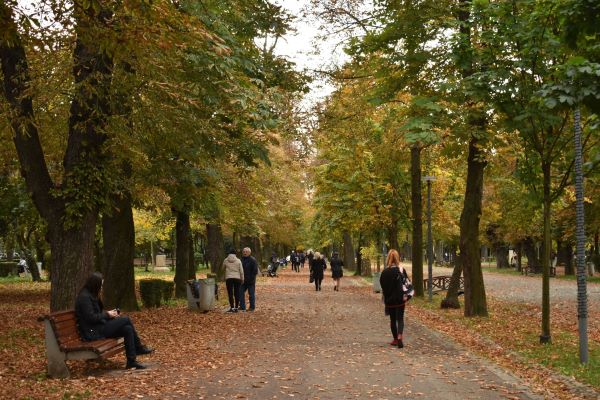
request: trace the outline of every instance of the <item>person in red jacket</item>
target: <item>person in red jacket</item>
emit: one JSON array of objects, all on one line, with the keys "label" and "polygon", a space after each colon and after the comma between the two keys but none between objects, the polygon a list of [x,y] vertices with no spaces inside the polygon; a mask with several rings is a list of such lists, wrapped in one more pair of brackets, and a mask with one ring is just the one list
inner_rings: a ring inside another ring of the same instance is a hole
[{"label": "person in red jacket", "polygon": [[400,266],[400,257],[398,251],[393,249],[388,252],[386,263],[386,267],[381,274],[380,279],[384,300],[386,314],[389,314],[390,320],[390,324],[393,340],[390,344],[400,348],[404,347],[402,338],[404,327],[404,312],[406,303],[412,295],[412,292],[407,291],[408,276],[405,269]]}]

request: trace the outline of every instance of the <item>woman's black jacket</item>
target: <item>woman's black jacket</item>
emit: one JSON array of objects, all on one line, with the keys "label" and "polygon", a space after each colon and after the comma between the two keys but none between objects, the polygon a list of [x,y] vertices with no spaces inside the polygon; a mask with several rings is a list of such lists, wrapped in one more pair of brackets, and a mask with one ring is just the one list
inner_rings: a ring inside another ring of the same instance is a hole
[{"label": "woman's black jacket", "polygon": [[393,266],[384,269],[380,277],[380,282],[382,289],[386,307],[397,307],[402,306],[405,302],[403,297],[404,293],[402,287],[404,280],[408,278],[406,270],[403,270],[403,275],[402,277],[398,266]]},{"label": "woman's black jacket", "polygon": [[104,325],[109,318],[107,312],[103,311],[103,305],[100,299],[92,294],[88,289],[83,288],[76,299],[75,308],[75,312],[80,332],[83,339],[88,340],[93,340],[102,339],[103,337],[101,333]]},{"label": "woman's black jacket", "polygon": [[324,270],[327,268],[325,260],[321,258],[322,259],[313,259],[311,263],[311,268],[313,275],[314,279],[323,279],[324,275]]}]

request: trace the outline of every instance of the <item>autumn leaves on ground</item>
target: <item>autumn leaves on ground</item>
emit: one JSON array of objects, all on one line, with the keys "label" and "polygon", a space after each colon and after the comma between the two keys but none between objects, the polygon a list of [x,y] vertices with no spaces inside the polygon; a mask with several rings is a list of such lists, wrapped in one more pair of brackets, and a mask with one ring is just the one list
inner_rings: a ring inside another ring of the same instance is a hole
[{"label": "autumn leaves on ground", "polygon": [[[279,278],[260,278],[257,289],[257,312],[251,313],[225,314],[222,290],[220,304],[212,313],[200,314],[188,311],[185,302],[178,302],[156,309],[144,309],[132,316],[144,340],[156,349],[156,353],[143,359],[149,368],[143,371],[125,371],[122,354],[104,362],[69,361],[72,377],[66,380],[48,379],[45,374],[46,364],[42,325],[35,319],[47,311],[50,286],[46,283],[13,282],[0,285],[0,398],[95,398],[298,398],[325,399],[348,398],[461,398],[512,399],[548,398],[597,398],[598,392],[577,386],[560,376],[559,371],[539,367],[527,353],[545,352],[534,341],[539,321],[539,307],[532,304],[500,301],[491,293],[490,318],[464,320],[458,311],[442,311],[420,300],[413,301],[407,311],[406,348],[400,351],[388,345],[390,334],[379,298],[363,278],[345,277],[341,292],[333,292],[331,280],[326,278],[322,293],[307,283],[306,270],[297,275],[285,269]],[[577,361],[573,314],[565,317],[568,307],[557,306],[553,311],[554,347],[565,355],[547,350],[547,365],[563,356]],[[597,363],[600,338],[595,324],[590,331],[592,363]],[[499,374],[489,360],[473,357],[473,353],[499,364],[513,375]],[[598,314],[591,312],[590,321],[599,321]],[[490,274],[485,278],[492,281],[496,275]]]}]

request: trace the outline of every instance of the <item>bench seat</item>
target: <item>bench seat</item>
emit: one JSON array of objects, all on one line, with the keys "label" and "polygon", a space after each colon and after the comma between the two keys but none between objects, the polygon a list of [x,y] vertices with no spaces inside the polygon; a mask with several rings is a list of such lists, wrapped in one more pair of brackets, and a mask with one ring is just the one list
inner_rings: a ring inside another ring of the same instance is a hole
[{"label": "bench seat", "polygon": [[68,310],[53,313],[40,317],[39,320],[44,322],[45,326],[45,339],[48,362],[48,375],[52,377],[65,378],[70,376],[69,370],[66,364],[66,360],[104,359],[123,352],[124,346],[124,338],[110,338],[91,341],[85,341],[81,339],[78,328],[74,310]]}]

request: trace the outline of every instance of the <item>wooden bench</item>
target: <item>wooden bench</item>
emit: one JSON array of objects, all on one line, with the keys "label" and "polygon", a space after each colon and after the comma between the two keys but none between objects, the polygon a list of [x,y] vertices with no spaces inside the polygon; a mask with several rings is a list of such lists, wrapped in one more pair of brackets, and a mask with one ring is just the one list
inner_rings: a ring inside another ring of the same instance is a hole
[{"label": "wooden bench", "polygon": [[[433,276],[432,279],[432,292],[446,291],[449,289],[450,283],[452,276]],[[460,276],[460,282],[459,291],[464,292],[464,276]],[[428,278],[425,278],[423,281],[424,292],[427,293],[428,291]]]},{"label": "wooden bench", "polygon": [[66,363],[67,360],[105,359],[123,351],[124,347],[124,338],[114,338],[91,341],[85,341],[81,339],[78,328],[74,310],[68,310],[54,313],[40,317],[39,321],[45,323],[45,339],[48,362],[48,374],[50,377],[65,378],[69,377],[70,373]]}]

